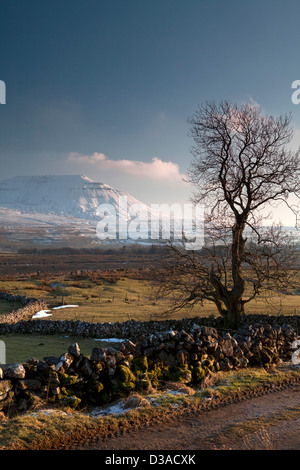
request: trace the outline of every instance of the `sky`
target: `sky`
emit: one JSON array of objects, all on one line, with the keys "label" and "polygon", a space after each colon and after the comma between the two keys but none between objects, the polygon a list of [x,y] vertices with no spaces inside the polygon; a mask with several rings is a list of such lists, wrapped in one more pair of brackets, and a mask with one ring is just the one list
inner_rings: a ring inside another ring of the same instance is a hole
[{"label": "sky", "polygon": [[[291,113],[295,136],[293,145],[300,146],[300,105],[292,102],[292,83],[300,78],[299,46],[300,42],[300,2],[296,0],[208,0],[155,0],[148,2],[141,0],[51,0],[11,0],[1,3],[0,28],[0,79],[6,84],[6,104],[0,104],[0,159],[1,179],[26,175],[81,174],[128,192],[146,204],[187,202],[193,188],[183,180],[192,158],[190,150],[193,143],[188,135],[189,129],[188,120],[202,102],[228,100],[240,104],[254,100],[266,113],[275,115]],[[284,209],[280,214],[287,225],[294,224]]]}]

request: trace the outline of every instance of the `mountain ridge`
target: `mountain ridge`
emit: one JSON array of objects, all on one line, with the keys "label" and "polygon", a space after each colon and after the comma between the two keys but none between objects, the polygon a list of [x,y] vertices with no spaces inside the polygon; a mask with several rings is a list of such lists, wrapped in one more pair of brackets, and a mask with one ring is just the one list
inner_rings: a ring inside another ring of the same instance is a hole
[{"label": "mountain ridge", "polygon": [[143,203],[124,191],[118,190],[102,182],[95,181],[84,175],[38,175],[34,176],[18,176],[0,181],[0,209],[18,212],[22,215],[27,214],[43,214],[47,216],[74,218],[93,220],[99,220],[97,209],[102,204],[112,204],[118,213],[120,208],[119,202],[127,203],[127,207],[121,207],[124,213],[134,204],[138,204],[145,216],[150,209],[147,205]]}]

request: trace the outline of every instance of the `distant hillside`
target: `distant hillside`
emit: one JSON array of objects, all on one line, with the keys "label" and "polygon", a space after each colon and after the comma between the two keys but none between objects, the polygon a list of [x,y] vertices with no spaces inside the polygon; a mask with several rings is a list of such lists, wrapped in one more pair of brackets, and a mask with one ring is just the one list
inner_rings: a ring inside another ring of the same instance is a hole
[{"label": "distant hillside", "polygon": [[59,176],[21,176],[0,181],[0,251],[32,248],[38,245],[47,246],[68,246],[79,248],[99,245],[100,241],[96,233],[96,227],[101,217],[97,208],[109,207],[114,209],[119,221],[123,222],[123,226],[127,226],[133,215],[129,210],[134,209],[133,214],[138,207],[140,219],[148,220],[151,208],[127,193],[113,188],[106,184],[94,181],[86,176],[78,175],[63,175]]},{"label": "distant hillside", "polygon": [[22,176],[0,181],[0,208],[13,210],[24,214],[33,213],[51,216],[80,218],[92,220],[98,220],[97,209],[100,204],[112,204],[118,212],[119,199],[127,198],[127,209],[134,204],[139,204],[146,214],[149,209],[147,206],[126,192],[115,189],[106,184],[94,181],[86,176],[74,175],[63,175],[59,176]]}]

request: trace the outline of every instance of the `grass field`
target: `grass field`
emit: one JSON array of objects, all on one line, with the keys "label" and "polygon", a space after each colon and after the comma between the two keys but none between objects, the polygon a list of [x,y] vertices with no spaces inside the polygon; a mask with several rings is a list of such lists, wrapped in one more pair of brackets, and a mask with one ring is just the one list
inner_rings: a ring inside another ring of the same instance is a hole
[{"label": "grass field", "polygon": [[21,308],[23,306],[21,303],[17,302],[8,301],[1,299],[0,300],[0,314],[10,313]]},{"label": "grass field", "polygon": [[[0,290],[16,294],[20,294],[45,300],[49,308],[64,305],[78,305],[78,308],[68,308],[57,310],[52,310],[52,317],[47,317],[55,320],[60,319],[75,320],[79,319],[84,321],[97,322],[106,322],[125,321],[129,319],[144,320],[148,321],[160,313],[162,308],[167,307],[167,301],[163,299],[159,301],[154,297],[152,285],[146,281],[123,277],[117,280],[109,281],[92,280],[87,277],[82,279],[58,278],[45,280],[35,279],[16,281],[0,281]],[[5,313],[4,307],[0,312]]]},{"label": "grass field", "polygon": [[[32,278],[21,280],[0,280],[0,290],[14,294],[44,299],[50,309],[56,306],[69,305],[78,305],[78,307],[51,310],[51,315],[46,319],[57,320],[79,320],[93,322],[122,322],[131,319],[146,321],[164,318],[163,314],[170,306],[170,300],[166,298],[157,298],[153,284],[149,281],[120,275],[108,274],[102,277],[84,275],[72,277],[68,276],[58,276],[51,278]],[[266,299],[258,298],[246,305],[246,313],[269,314],[273,315],[280,314],[294,314],[300,306],[300,296],[292,289],[284,295],[279,296],[271,295]],[[177,319],[184,317],[218,315],[215,305],[210,302],[206,302],[203,307],[199,305],[190,310],[182,310],[172,313],[171,317]],[[8,302],[0,301],[0,313],[7,313],[21,306]]]},{"label": "grass field", "polygon": [[0,340],[4,341],[6,350],[6,363],[13,363],[17,362],[22,363],[26,362],[30,358],[35,357],[42,361],[45,356],[59,356],[67,351],[69,346],[74,343],[78,343],[81,351],[85,356],[89,357],[94,347],[101,347],[114,346],[114,342],[101,341],[86,338],[70,336],[70,337],[55,335],[7,334],[9,335],[0,335]]}]

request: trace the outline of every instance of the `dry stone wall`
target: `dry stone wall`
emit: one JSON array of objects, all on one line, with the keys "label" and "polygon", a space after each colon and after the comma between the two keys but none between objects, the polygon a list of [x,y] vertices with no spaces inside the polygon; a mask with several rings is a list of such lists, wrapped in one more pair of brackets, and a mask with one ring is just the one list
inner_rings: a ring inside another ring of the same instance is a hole
[{"label": "dry stone wall", "polygon": [[180,382],[192,387],[201,387],[207,377],[222,371],[254,366],[268,367],[279,364],[283,361],[291,361],[293,350],[292,344],[298,338],[295,329],[289,324],[260,324],[246,325],[236,332],[223,332],[211,326],[201,325],[194,323],[190,325],[189,331],[183,330],[167,329],[141,335],[135,340],[127,339],[116,348],[94,348],[88,357],[81,354],[79,344],[75,343],[58,357],[52,356],[44,357],[42,361],[36,358],[32,358],[22,364],[0,364],[0,410],[9,414],[22,412],[31,408],[40,400],[46,400],[55,404],[60,402],[75,408],[102,405],[129,394],[134,391],[145,392],[158,388],[168,382]]},{"label": "dry stone wall", "polygon": [[40,310],[47,309],[47,304],[43,300],[39,300],[35,298],[29,298],[25,296],[21,295],[16,295],[4,292],[0,292],[0,299],[11,302],[16,302],[20,303],[24,306],[10,313],[0,315],[0,321],[3,323],[12,324],[17,322],[25,318],[29,318],[35,313]]},{"label": "dry stone wall", "polygon": [[[0,335],[11,333],[22,334],[41,334],[48,335],[60,334],[96,338],[117,338],[137,340],[141,335],[150,335],[154,332],[163,332],[171,329],[188,331],[195,325],[213,327],[222,332],[223,321],[221,317],[205,317],[183,318],[179,320],[141,321],[133,320],[129,320],[125,322],[116,322],[92,323],[79,320],[74,321],[66,320],[49,320],[42,319],[26,320],[15,317],[15,321],[5,321],[3,314],[0,318]],[[280,326],[285,324],[289,324],[298,332],[300,328],[300,316],[293,315],[289,316],[253,315],[248,315],[242,318],[241,326],[256,324],[263,325],[267,324]],[[40,309],[48,309],[44,303],[31,304],[32,313]]]}]

